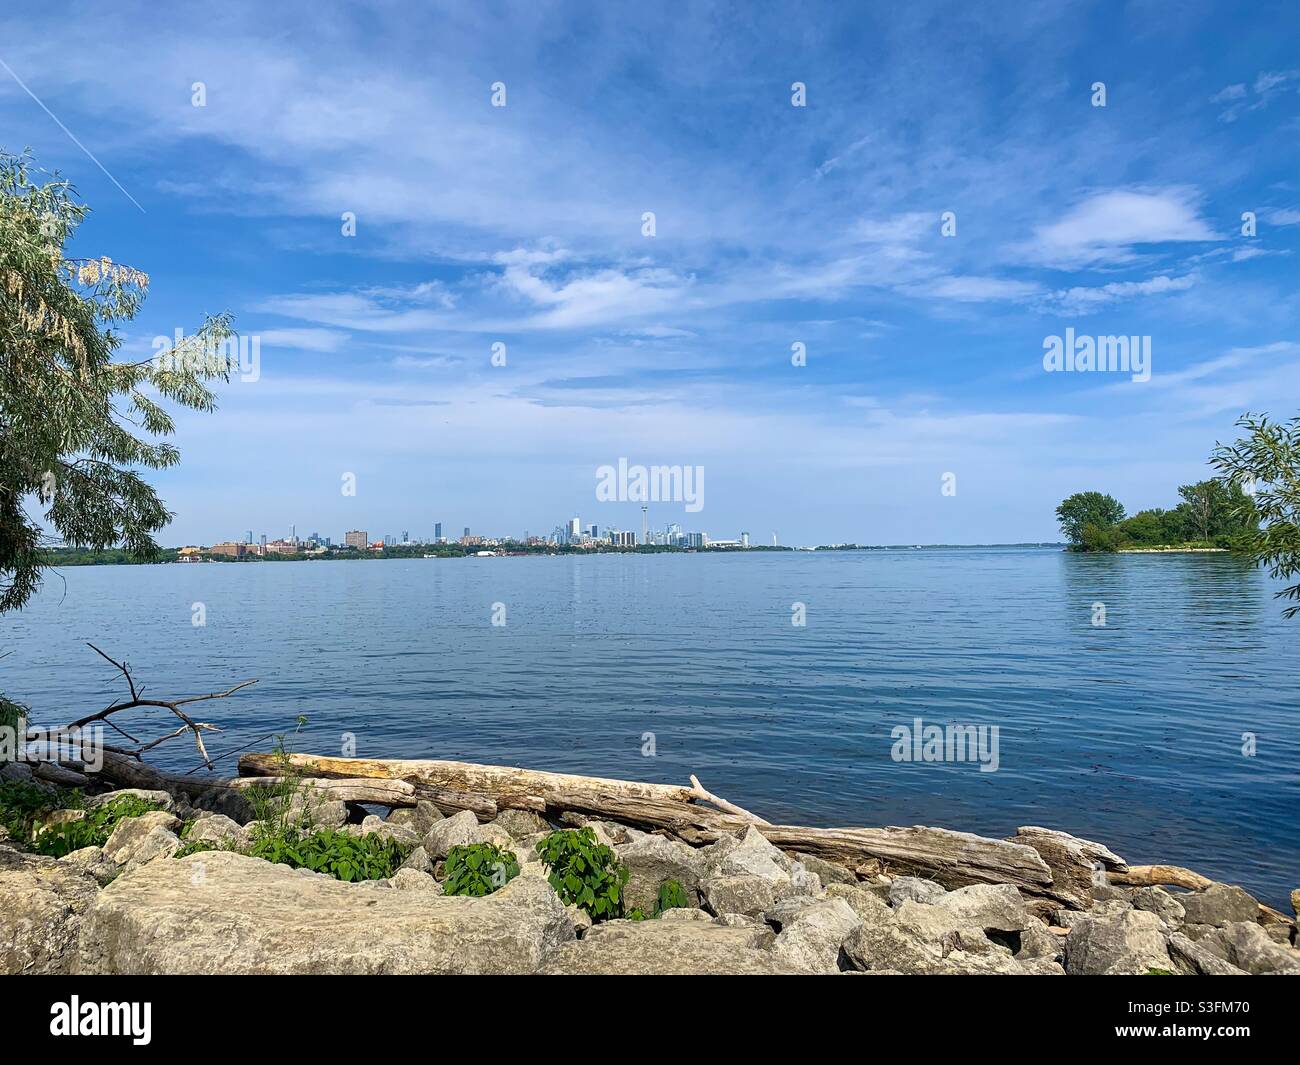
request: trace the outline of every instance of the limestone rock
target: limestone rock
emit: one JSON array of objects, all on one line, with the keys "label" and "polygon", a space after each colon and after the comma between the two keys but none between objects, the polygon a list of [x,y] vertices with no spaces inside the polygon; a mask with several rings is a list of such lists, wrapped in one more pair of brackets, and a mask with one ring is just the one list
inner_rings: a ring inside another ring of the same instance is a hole
[{"label": "limestone rock", "polygon": [[531,973],[574,935],[556,893],[536,878],[518,878],[484,898],[448,897],[424,891],[378,890],[228,852],[209,852],[174,861],[153,862],[120,877],[101,892],[83,924],[80,941],[82,971],[89,973],[155,974],[208,973],[296,974]]},{"label": "limestone rock", "polygon": [[414,808],[400,808],[392,810],[386,820],[391,825],[399,825],[412,829],[422,838],[436,823],[444,818],[440,809],[428,800],[417,800]]},{"label": "limestone rock", "polygon": [[100,885],[106,884],[118,875],[122,869],[108,858],[100,846],[88,846],[69,853],[58,860],[68,868],[80,873],[89,875]]},{"label": "limestone rock", "polygon": [[639,974],[660,975],[726,974],[737,975],[794,974],[800,971],[766,949],[772,939],[770,931],[756,927],[731,927],[687,921],[614,921],[596,925],[579,940],[560,947],[540,970],[546,974],[603,975]]},{"label": "limestone rock", "polygon": [[375,815],[369,815],[364,818],[359,827],[361,835],[375,834],[382,838],[395,841],[405,847],[414,848],[420,844],[421,838],[413,828],[399,824],[393,824],[382,819]]},{"label": "limestone rock", "polygon": [[0,975],[31,974],[65,974],[76,970],[76,939],[84,916],[93,905],[98,889],[95,881],[72,864],[44,856],[28,854],[7,848],[0,848]]},{"label": "limestone rock", "polygon": [[727,837],[705,850],[715,860],[719,859],[718,868],[721,875],[745,875],[756,876],[775,883],[789,879],[792,869],[792,862],[780,849],[776,847],[755,827],[749,827],[735,846],[723,846],[729,841]]},{"label": "limestone rock", "polygon": [[946,893],[946,889],[937,883],[910,876],[901,876],[894,879],[890,885],[888,895],[890,904],[896,907],[905,901],[910,900],[922,903],[933,903]]},{"label": "limestone rock", "polygon": [[1017,888],[1006,884],[993,885],[982,884],[963,887],[947,892],[935,900],[933,906],[944,911],[959,920],[970,922],[984,931],[986,935],[993,933],[1011,934],[1021,932],[1036,920],[1025,911],[1022,898]]},{"label": "limestone rock", "polygon": [[499,812],[494,823],[517,841],[538,833],[546,833],[550,831],[550,826],[546,820],[539,815],[531,811],[515,809],[506,809]]},{"label": "limestone rock", "polygon": [[1300,951],[1274,942],[1254,920],[1232,923],[1222,928],[1217,928],[1198,941],[1200,945],[1224,957],[1229,963],[1253,975],[1273,974],[1300,974]]},{"label": "limestone rock", "polygon": [[629,908],[639,908],[649,915],[656,908],[661,883],[672,878],[680,883],[692,905],[698,905],[700,899],[699,886],[706,869],[706,863],[699,850],[679,841],[660,836],[648,835],[640,839],[615,847],[618,859],[629,871],[629,879],[624,891],[625,904]]},{"label": "limestone rock", "polygon": [[707,906],[715,915],[738,914],[750,917],[756,917],[772,909],[776,902],[775,886],[773,882],[761,877],[746,875],[726,875],[706,879],[701,882],[699,890]]},{"label": "limestone rock", "polygon": [[832,898],[803,907],[782,928],[771,949],[777,957],[796,968],[813,973],[831,974],[839,971],[842,945],[846,937],[863,921],[844,900]]},{"label": "limestone rock", "polygon": [[433,825],[423,839],[423,848],[431,859],[444,859],[452,847],[465,845],[476,841],[478,826],[477,818],[471,811],[462,811],[455,815],[437,822]]},{"label": "limestone rock", "polygon": [[184,843],[201,842],[211,842],[219,848],[236,849],[246,846],[249,840],[249,835],[245,828],[225,815],[204,812],[190,826],[184,837]]},{"label": "limestone rock", "polygon": [[1066,970],[1072,975],[1142,975],[1152,968],[1170,970],[1173,966],[1167,950],[1163,923],[1158,915],[1149,911],[1129,909],[1118,915],[1086,915],[1074,924],[1066,938]]},{"label": "limestone rock", "polygon": [[1168,937],[1168,949],[1176,971],[1186,975],[1247,975],[1244,970],[1238,968],[1217,955],[1201,944],[1191,940],[1181,933],[1175,932]]},{"label": "limestone rock", "polygon": [[443,893],[443,886],[428,873],[421,872],[407,867],[401,867],[387,882],[396,890],[418,891],[439,895]]},{"label": "limestone rock", "polygon": [[137,857],[137,852],[143,850],[155,855],[160,844],[166,842],[155,836],[146,846],[145,841],[156,828],[173,835],[182,827],[180,821],[173,815],[165,811],[154,811],[135,817],[126,818],[118,822],[102,848],[109,859],[120,865],[124,865]]},{"label": "limestone rock", "polygon": [[792,856],[793,861],[802,864],[807,871],[817,874],[822,884],[838,883],[851,885],[859,882],[856,874],[844,866],[834,862],[828,861],[817,856],[801,852],[794,852]]},{"label": "limestone rock", "polygon": [[1163,888],[1158,886],[1147,886],[1135,891],[1132,898],[1133,908],[1156,913],[1170,930],[1177,930],[1183,925],[1185,918],[1185,908],[1174,896]]},{"label": "limestone rock", "polygon": [[1214,884],[1205,890],[1175,896],[1185,911],[1185,922],[1208,925],[1222,928],[1233,923],[1257,921],[1259,903],[1239,886],[1224,884]]},{"label": "limestone rock", "polygon": [[879,892],[863,884],[854,885],[831,884],[825,889],[827,897],[844,899],[861,919],[877,922],[892,919],[891,910]]},{"label": "limestone rock", "polygon": [[408,855],[400,868],[409,869],[432,876],[434,872],[434,864],[422,846],[418,846]]}]

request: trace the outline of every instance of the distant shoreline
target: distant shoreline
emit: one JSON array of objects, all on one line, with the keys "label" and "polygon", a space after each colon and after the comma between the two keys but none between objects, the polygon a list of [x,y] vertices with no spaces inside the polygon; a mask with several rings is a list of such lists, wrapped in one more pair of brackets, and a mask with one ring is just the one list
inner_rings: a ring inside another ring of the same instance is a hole
[{"label": "distant shoreline", "polygon": [[122,549],[92,550],[56,548],[47,550],[47,564],[52,567],[78,566],[237,563],[243,564],[318,561],[346,561],[447,558],[620,555],[687,554],[727,555],[781,553],[904,552],[913,551],[1012,549],[1017,548],[1066,549],[1068,545],[1058,542],[1022,542],[997,544],[862,545],[852,544],[799,547],[764,545],[690,548],[655,545],[640,545],[628,548],[579,548],[566,546],[511,546],[488,550],[476,545],[426,545],[435,549],[400,544],[383,550],[364,551],[332,550],[283,554],[233,556],[207,553],[182,557],[177,548],[163,548],[156,558],[134,558]]}]

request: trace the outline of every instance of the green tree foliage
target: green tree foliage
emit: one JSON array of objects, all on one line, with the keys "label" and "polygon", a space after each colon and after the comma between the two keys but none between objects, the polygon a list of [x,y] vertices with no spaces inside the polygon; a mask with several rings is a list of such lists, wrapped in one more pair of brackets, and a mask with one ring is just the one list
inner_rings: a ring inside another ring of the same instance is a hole
[{"label": "green tree foliage", "polygon": [[0,612],[21,607],[41,583],[43,529],[27,512],[34,505],[67,543],[94,548],[121,545],[133,555],[148,558],[159,550],[153,536],[171,517],[139,470],[173,467],[180,455],[168,440],[175,428],[164,402],[202,411],[215,409],[214,395],[204,382],[228,379],[229,361],[222,348],[232,335],[228,314],[207,318],[201,329],[161,358],[135,362],[114,360],[123,340],[117,327],[136,316],[148,288],[147,275],[106,258],[78,258],[65,253],[87,210],[66,180],[37,181],[28,157],[0,154]]},{"label": "green tree foliage", "polygon": [[[1247,433],[1233,444],[1218,443],[1210,461],[1225,486],[1236,490],[1234,512],[1249,526],[1238,541],[1239,549],[1249,554],[1256,563],[1267,567],[1272,577],[1286,581],[1300,574],[1300,416],[1285,422],[1270,422],[1267,416],[1245,415],[1236,424]],[[1284,617],[1291,618],[1300,613],[1300,582],[1284,588],[1278,595],[1295,603],[1284,610]]]},{"label": "green tree foliage", "polygon": [[1111,496],[1098,492],[1091,491],[1074,494],[1066,498],[1055,510],[1060,526],[1070,543],[1079,546],[1083,544],[1085,528],[1090,525],[1105,529],[1115,525],[1124,519],[1125,513],[1123,506]]}]

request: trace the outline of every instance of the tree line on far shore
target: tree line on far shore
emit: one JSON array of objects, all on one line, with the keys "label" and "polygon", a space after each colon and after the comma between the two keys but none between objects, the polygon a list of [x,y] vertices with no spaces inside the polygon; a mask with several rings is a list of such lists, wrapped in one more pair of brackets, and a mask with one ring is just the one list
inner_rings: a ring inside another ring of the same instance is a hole
[{"label": "tree line on far shore", "polygon": [[1248,494],[1236,483],[1227,484],[1215,478],[1179,487],[1178,493],[1182,501],[1170,509],[1154,507],[1126,516],[1124,505],[1112,496],[1094,491],[1074,493],[1055,509],[1059,523],[1073,550],[1106,552],[1134,548],[1169,547],[1215,547],[1233,550],[1249,550],[1249,536],[1258,530],[1259,520]]},{"label": "tree line on far shore", "polygon": [[[1058,520],[1074,551],[1109,551],[1146,547],[1223,547],[1246,556],[1276,579],[1287,580],[1300,575],[1300,415],[1282,422],[1247,413],[1235,423],[1246,434],[1231,444],[1217,443],[1209,461],[1217,477],[1178,488],[1183,501],[1170,511],[1154,507],[1127,518],[1122,504],[1112,496],[1095,491],[1076,493],[1065,499],[1056,510]],[[1290,584],[1274,594],[1292,602],[1282,613],[1287,619],[1300,615],[1300,583]]]}]

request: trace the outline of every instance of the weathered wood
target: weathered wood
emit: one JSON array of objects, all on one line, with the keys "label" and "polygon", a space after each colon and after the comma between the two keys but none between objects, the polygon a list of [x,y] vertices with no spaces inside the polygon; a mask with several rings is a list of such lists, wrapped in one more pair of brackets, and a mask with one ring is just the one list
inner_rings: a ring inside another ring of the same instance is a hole
[{"label": "weathered wood", "polygon": [[413,807],[416,802],[416,789],[414,785],[402,780],[385,780],[370,778],[341,779],[335,778],[303,778],[276,776],[262,777],[242,777],[229,781],[230,785],[240,790],[246,791],[253,787],[270,785],[290,781],[297,787],[312,789],[331,800],[395,807]]},{"label": "weathered wood", "polygon": [[105,750],[102,755],[103,761],[101,768],[93,775],[122,786],[147,790],[164,790],[193,796],[200,795],[214,788],[230,787],[234,783],[231,779],[212,776],[201,776],[174,774],[159,770],[133,757],[112,751]]},{"label": "weathered wood", "polygon": [[[567,811],[668,831],[691,843],[705,844],[754,826],[779,848],[802,851],[852,866],[871,860],[884,861],[893,872],[921,875],[950,888],[976,883],[1010,883],[1030,893],[1056,898],[1049,867],[1032,847],[939,828],[819,828],[757,824],[747,817],[703,807],[692,802],[693,789],[468,763],[419,760],[368,760],[289,755],[290,762],[315,775],[331,776],[401,778],[416,784],[433,783],[489,794],[501,808],[521,808],[556,816]],[[272,772],[283,764],[274,755],[252,754],[240,758],[240,773]]]},{"label": "weathered wood", "polygon": [[[1151,886],[1173,886],[1195,891],[1203,891],[1216,883],[1211,879],[1184,867],[1165,865],[1131,866],[1125,870],[1108,873],[1109,882],[1116,885],[1140,887]],[[1261,925],[1281,925],[1291,928],[1296,927],[1297,921],[1279,910],[1259,902],[1257,919]]]},{"label": "weathered wood", "polygon": [[770,823],[745,809],[717,796],[705,789],[696,776],[692,774],[689,778],[692,786],[692,794],[694,798],[707,802],[726,812],[740,816],[756,823],[765,824]]},{"label": "weathered wood", "polygon": [[[352,759],[289,753],[287,762],[316,776],[398,778],[421,784],[494,797],[499,805],[510,806],[500,797],[517,795],[534,797],[548,791],[562,792],[569,789],[593,790],[626,796],[687,802],[693,797],[690,788],[530,770],[519,768],[440,760]],[[279,774],[284,764],[284,756],[250,752],[239,759],[240,775]]]}]

